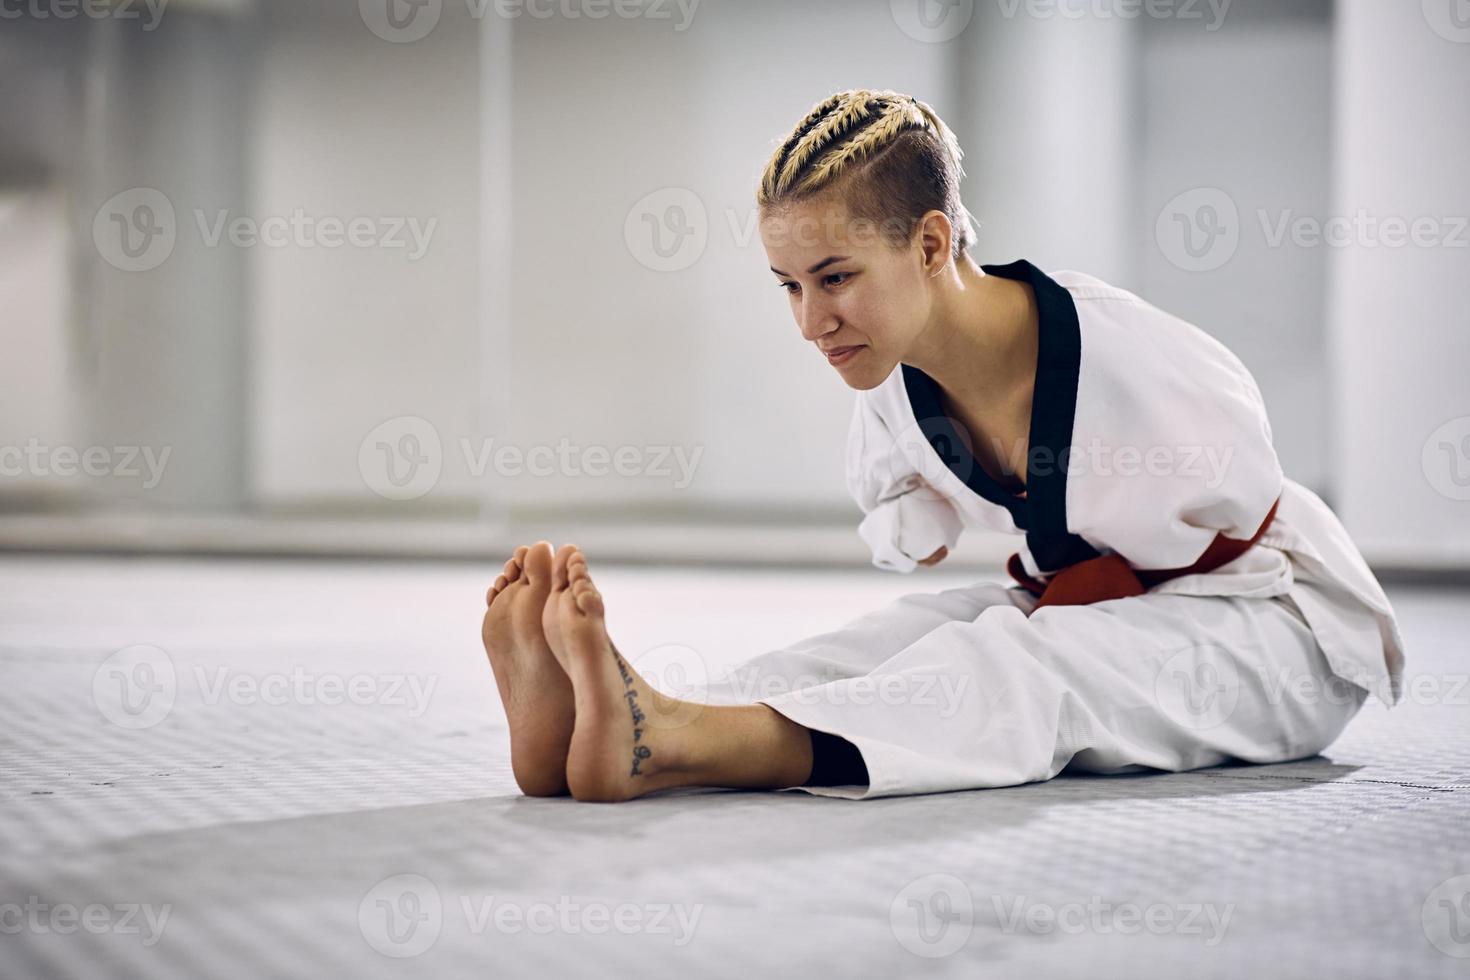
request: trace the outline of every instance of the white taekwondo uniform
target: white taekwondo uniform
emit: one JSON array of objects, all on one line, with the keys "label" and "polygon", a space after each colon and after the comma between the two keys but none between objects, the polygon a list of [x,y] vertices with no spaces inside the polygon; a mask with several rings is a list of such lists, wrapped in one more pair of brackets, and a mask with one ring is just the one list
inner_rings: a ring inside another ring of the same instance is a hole
[{"label": "white taekwondo uniform", "polygon": [[[1125,291],[1075,271],[1047,275],[1023,260],[983,271],[1030,284],[1037,300],[1040,330],[1025,491],[1012,496],[976,461],[941,407],[936,382],[904,364],[877,387],[858,394],[848,445],[847,486],[866,515],[858,529],[879,568],[905,573],[970,527],[1026,535],[1010,569],[1021,586],[986,582],[936,593],[909,594],[834,631],[752,659],[705,689],[710,703],[765,703],[806,727],[845,738],[859,749],[870,778],[867,787],[802,787],[809,792],[858,798],[1013,785],[1050,778],[1065,768],[1087,772],[1181,771],[1233,761],[1278,762],[1313,756],[1334,740],[1371,692],[1388,707],[1399,702],[1405,651],[1396,621],[1384,593],[1337,518],[1317,496],[1281,473],[1262,399],[1251,375],[1231,352],[1203,331]],[[1066,569],[1082,580],[1082,597],[1036,599]],[[1222,544],[1232,559],[1203,571],[1190,568]],[[1111,583],[1102,590],[1081,569],[1096,571]],[[1109,598],[1121,575],[1133,588]]]}]

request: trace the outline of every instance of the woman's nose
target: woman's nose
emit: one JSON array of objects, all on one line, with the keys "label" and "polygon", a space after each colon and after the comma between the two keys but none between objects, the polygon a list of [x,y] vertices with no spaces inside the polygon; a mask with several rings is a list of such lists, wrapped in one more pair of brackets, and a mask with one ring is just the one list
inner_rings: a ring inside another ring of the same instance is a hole
[{"label": "woman's nose", "polygon": [[836,320],[829,307],[820,300],[809,300],[804,298],[801,310],[800,328],[803,338],[808,341],[813,341],[830,332]]}]

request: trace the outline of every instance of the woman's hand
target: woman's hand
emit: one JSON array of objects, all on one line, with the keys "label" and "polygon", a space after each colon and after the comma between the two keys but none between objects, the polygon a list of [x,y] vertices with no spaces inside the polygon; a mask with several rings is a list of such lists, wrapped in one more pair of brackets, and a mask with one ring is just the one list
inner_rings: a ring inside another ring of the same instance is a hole
[{"label": "woman's hand", "polygon": [[936,565],[946,557],[948,553],[947,547],[941,546],[941,548],[927,558],[919,561],[918,564],[927,567]]}]

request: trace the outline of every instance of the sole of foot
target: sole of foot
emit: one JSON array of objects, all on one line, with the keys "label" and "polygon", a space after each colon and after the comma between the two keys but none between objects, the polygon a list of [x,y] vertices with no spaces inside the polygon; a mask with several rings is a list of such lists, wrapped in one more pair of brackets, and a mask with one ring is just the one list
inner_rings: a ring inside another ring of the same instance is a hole
[{"label": "sole of foot", "polygon": [[566,765],[574,727],[574,694],[571,682],[554,655],[543,629],[543,614],[552,586],[553,555],[549,541],[519,547],[487,594],[487,607],[482,626],[482,636],[506,713],[510,734],[512,767],[516,782],[525,795],[539,797],[567,794]]}]

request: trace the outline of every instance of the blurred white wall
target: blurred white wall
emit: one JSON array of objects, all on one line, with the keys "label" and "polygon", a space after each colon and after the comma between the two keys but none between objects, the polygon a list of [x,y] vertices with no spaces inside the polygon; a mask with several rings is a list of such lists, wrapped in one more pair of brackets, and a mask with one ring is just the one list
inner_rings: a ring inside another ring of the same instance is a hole
[{"label": "blurred white wall", "polygon": [[[800,338],[759,243],[752,198],[766,156],[810,104],[843,87],[892,87],[926,98],[956,129],[967,151],[965,199],[980,224],[976,259],[1089,271],[1197,323],[1236,351],[1261,381],[1286,471],[1336,503],[1374,555],[1465,552],[1457,477],[1470,478],[1470,441],[1435,428],[1470,414],[1450,365],[1464,363],[1465,250],[1337,248],[1270,239],[1279,220],[1326,218],[1361,207],[1401,215],[1466,213],[1464,107],[1466,53],[1448,0],[1437,32],[1434,0],[1393,11],[1346,1],[1336,15],[1330,0],[1233,0],[1218,24],[1211,5],[1188,5],[1198,17],[1096,17],[1087,4],[703,0],[687,25],[672,17],[501,16],[497,5],[441,4],[431,32],[397,44],[367,24],[368,5],[313,0],[172,6],[156,32],[110,22],[10,24],[1,39],[0,181],[8,160],[39,161],[39,175],[3,187],[0,339],[29,358],[0,363],[0,446],[41,436],[173,450],[165,483],[144,493],[128,483],[80,487],[99,512],[325,517],[518,519],[521,523],[674,521],[849,528],[857,513],[842,488],[843,445],[853,395]],[[98,252],[91,224],[110,195],[152,186],[170,197],[178,239],[165,262],[138,272]],[[430,237],[395,248],[207,243],[204,223],[241,218],[257,224],[302,214],[312,221],[413,222]],[[441,475],[421,497],[391,500],[370,486],[363,455],[398,447],[406,418],[429,426]],[[496,452],[632,452],[643,470],[632,476],[500,471]],[[1169,233],[1210,216],[1221,195],[1230,212],[1226,247],[1199,264]],[[13,481],[0,483],[0,505],[29,507]],[[1383,389],[1388,408],[1359,393]]]},{"label": "blurred white wall", "polygon": [[[78,234],[90,259],[79,282],[86,301],[81,326],[95,350],[95,371],[84,390],[88,400],[88,438],[103,446],[136,446],[168,457],[159,482],[151,488],[136,480],[101,480],[95,488],[110,504],[146,510],[233,513],[247,502],[246,352],[251,329],[250,290],[241,256],[229,248],[210,247],[196,231],[195,210],[248,208],[247,115],[252,76],[250,22],[226,13],[180,8],[149,33],[117,20],[97,21],[86,44],[88,133],[79,148],[84,154],[83,225]],[[99,240],[93,218],[118,194],[130,201],[124,209],[132,220],[140,188],[163,196],[153,220],[173,226],[175,238],[135,236],[149,268],[129,269],[117,251],[119,239]]]},{"label": "blurred white wall", "polygon": [[[14,178],[0,183],[0,311],[0,347],[5,353],[0,359],[0,445],[23,450],[32,442],[43,447],[76,444],[78,391],[70,328],[70,281],[72,248],[65,194],[58,182],[34,174],[23,182]],[[0,490],[17,499],[45,507],[76,494],[78,481],[28,471],[17,459],[0,460]]]},{"label": "blurred white wall", "polygon": [[[1255,375],[1270,414],[1275,446],[1287,475],[1330,496],[1325,342],[1327,249],[1275,241],[1262,227],[1277,228],[1283,217],[1323,217],[1332,206],[1332,8],[1329,0],[1236,0],[1219,30],[1209,31],[1201,23],[1170,19],[1144,20],[1139,139],[1140,207],[1127,217],[1142,246],[1137,291],[1151,302],[1197,324],[1231,348]],[[1219,211],[1236,234],[1220,237],[1196,268],[1180,252],[1173,210],[1184,210],[1201,247],[1206,240],[1193,211],[1222,191],[1235,216]]]},{"label": "blurred white wall", "polygon": [[480,273],[478,27],[463,4],[446,3],[435,31],[412,43],[391,43],[366,30],[355,5],[313,1],[269,6],[262,25],[249,162],[252,197],[244,214],[262,221],[300,211],[313,220],[367,218],[374,226],[363,240],[381,244],[323,247],[307,232],[284,247],[253,247],[244,252],[251,278],[251,497],[262,510],[345,510],[382,505],[359,473],[359,445],[381,423],[402,416],[422,417],[442,435],[446,467],[434,493],[417,502],[397,502],[396,510],[443,507],[471,513],[477,488],[453,442],[477,431],[480,391],[477,277]]},{"label": "blurred white wall", "polygon": [[1137,20],[1025,16],[1025,4],[979,3],[969,27],[952,42],[939,48],[953,60],[958,93],[955,112],[943,114],[965,148],[965,197],[979,227],[977,262],[1003,264],[1024,257],[1044,270],[1075,269],[1131,289],[1137,281],[1138,252],[1133,236],[1139,165],[1140,102],[1136,80],[1142,41]]},{"label": "blurred white wall", "polygon": [[[1388,4],[1367,0],[1340,0],[1335,52],[1338,90],[1335,151],[1338,175],[1334,213],[1353,219],[1360,210],[1380,226],[1370,234],[1353,234],[1345,247],[1333,249],[1330,346],[1334,367],[1331,435],[1333,482],[1344,522],[1370,553],[1405,565],[1470,564],[1470,229],[1470,54],[1470,9],[1450,2]],[[1385,245],[1390,218],[1406,224],[1424,219],[1419,243]]]},{"label": "blurred white wall", "polygon": [[45,508],[72,503],[85,495],[82,483],[32,471],[13,455],[31,446],[75,446],[85,415],[81,401],[86,375],[86,356],[76,324],[74,213],[76,205],[68,161],[74,159],[77,89],[74,74],[76,43],[52,31],[48,36],[10,30],[0,34],[0,217],[0,401],[0,446],[10,451],[0,462],[0,506]]}]

